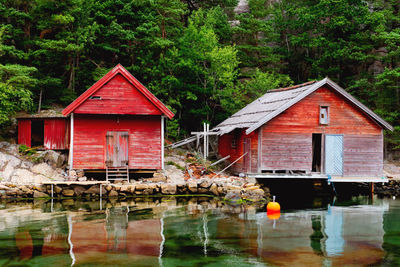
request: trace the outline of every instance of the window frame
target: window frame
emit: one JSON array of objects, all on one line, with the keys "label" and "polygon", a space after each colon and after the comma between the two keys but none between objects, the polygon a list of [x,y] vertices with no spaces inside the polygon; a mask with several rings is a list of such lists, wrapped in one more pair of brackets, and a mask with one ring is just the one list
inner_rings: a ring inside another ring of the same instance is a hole
[{"label": "window frame", "polygon": [[[319,124],[322,125],[329,125],[330,121],[330,106],[328,105],[320,105],[319,108]],[[322,111],[325,110],[326,110],[325,115],[326,113],[326,117],[324,120],[322,117],[322,113],[323,115]]]}]

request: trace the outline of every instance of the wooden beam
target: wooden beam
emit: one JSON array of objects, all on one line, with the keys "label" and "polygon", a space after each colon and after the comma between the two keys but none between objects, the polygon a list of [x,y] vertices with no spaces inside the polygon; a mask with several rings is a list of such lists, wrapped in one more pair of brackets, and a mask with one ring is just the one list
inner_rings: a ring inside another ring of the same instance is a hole
[{"label": "wooden beam", "polygon": [[164,117],[165,116],[161,115],[161,169],[164,170]]},{"label": "wooden beam", "polygon": [[[204,131],[202,132],[191,132],[192,135],[200,135],[200,136],[204,135]],[[219,135],[219,133],[217,132],[208,132],[205,134],[210,135]]]},{"label": "wooden beam", "polygon": [[70,171],[73,170],[73,157],[74,139],[74,113],[72,112],[70,116],[70,139],[69,156],[69,169]]},{"label": "wooden beam", "polygon": [[220,159],[215,162],[209,165],[212,166],[213,166],[231,157],[229,156],[231,155],[229,155],[225,157]]},{"label": "wooden beam", "polygon": [[243,154],[230,164],[222,170],[216,174],[210,179],[212,179],[217,176],[230,167],[239,160],[247,154],[249,153],[247,152]]}]

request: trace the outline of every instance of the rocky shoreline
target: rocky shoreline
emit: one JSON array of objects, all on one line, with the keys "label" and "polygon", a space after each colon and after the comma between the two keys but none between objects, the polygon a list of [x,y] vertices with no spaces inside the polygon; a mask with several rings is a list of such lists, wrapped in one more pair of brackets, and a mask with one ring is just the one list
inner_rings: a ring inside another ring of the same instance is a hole
[{"label": "rocky shoreline", "polygon": [[[260,186],[253,183],[244,182],[244,178],[242,182],[225,179],[217,179],[213,182],[206,179],[201,179],[197,181],[192,180],[182,184],[164,183],[156,183],[144,181],[140,181],[131,183],[124,182],[120,183],[101,184],[75,184],[77,183],[53,185],[53,197],[58,199],[65,198],[99,198],[100,194],[104,198],[131,198],[135,197],[164,195],[171,196],[185,196],[202,195],[218,197],[222,198],[228,201],[238,201],[265,202],[269,196],[268,190],[263,190]],[[48,184],[30,185],[22,185],[6,183],[0,184],[0,198],[4,199],[9,198],[50,198],[52,193],[52,186]]]},{"label": "rocky shoreline", "polygon": [[400,180],[390,180],[389,183],[382,184],[380,183],[376,183],[374,186],[374,193],[381,197],[396,197],[400,196]]},{"label": "rocky shoreline", "polygon": [[[270,195],[267,187],[263,189],[253,180],[235,176],[225,176],[211,177],[205,173],[196,175],[195,171],[189,170],[187,160],[184,156],[174,155],[166,157],[166,165],[164,171],[154,173],[153,178],[141,178],[134,180],[111,183],[101,185],[89,177],[84,176],[83,170],[74,170],[69,173],[65,170],[67,157],[61,153],[52,150],[38,151],[28,155],[23,153],[20,146],[0,141],[0,198],[6,199],[11,198],[48,198],[52,197],[57,198],[97,198],[101,196],[105,198],[128,198],[146,196],[169,195],[204,195],[222,198],[234,202],[240,201],[261,202],[266,201]],[[53,183],[53,195],[52,191],[50,183]],[[194,160],[193,156],[190,160]]]}]

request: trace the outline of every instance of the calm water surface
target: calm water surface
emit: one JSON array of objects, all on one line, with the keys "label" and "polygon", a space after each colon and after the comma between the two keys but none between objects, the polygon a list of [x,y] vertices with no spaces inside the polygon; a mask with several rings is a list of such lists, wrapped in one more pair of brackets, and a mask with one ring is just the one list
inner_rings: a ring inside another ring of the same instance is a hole
[{"label": "calm water surface", "polygon": [[229,206],[212,199],[160,199],[119,202],[86,202],[67,200],[60,202],[38,201],[27,203],[0,203],[0,265],[6,266],[219,266],[400,266],[400,200],[384,199],[376,199],[372,201],[364,197],[355,197],[346,201],[332,201],[328,204],[317,199],[312,206],[306,209],[286,209],[277,219],[269,218],[264,210],[246,206]]}]

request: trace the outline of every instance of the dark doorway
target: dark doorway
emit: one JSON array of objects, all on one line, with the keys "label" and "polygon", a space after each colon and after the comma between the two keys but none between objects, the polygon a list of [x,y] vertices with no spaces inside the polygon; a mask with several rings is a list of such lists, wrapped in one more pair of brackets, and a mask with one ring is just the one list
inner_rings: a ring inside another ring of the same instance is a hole
[{"label": "dark doorway", "polygon": [[322,145],[322,134],[312,134],[312,172],[321,172],[322,170]]},{"label": "dark doorway", "polygon": [[32,147],[43,146],[44,144],[44,120],[32,120],[31,127],[31,145]]}]

